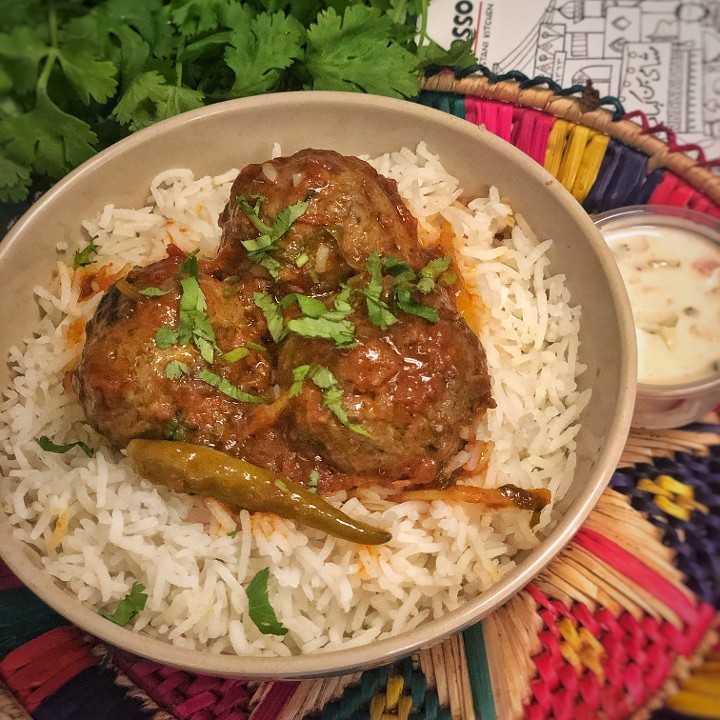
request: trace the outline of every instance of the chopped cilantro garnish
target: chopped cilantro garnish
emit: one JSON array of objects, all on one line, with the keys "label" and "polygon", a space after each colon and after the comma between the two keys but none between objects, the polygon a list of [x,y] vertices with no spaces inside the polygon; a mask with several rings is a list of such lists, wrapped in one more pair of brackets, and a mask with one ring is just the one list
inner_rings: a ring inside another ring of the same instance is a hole
[{"label": "chopped cilantro garnish", "polygon": [[155,332],[154,340],[157,347],[161,349],[166,349],[175,345],[194,345],[204,360],[212,365],[214,358],[214,353],[218,348],[213,327],[207,312],[207,302],[198,281],[199,271],[197,256],[197,250],[187,256],[180,265],[178,274],[181,287],[177,329],[166,326],[161,327]]},{"label": "chopped cilantro garnish", "polygon": [[278,619],[269,599],[268,590],[269,568],[265,568],[257,573],[246,588],[246,593],[248,600],[248,614],[262,634],[285,635],[288,631]]},{"label": "chopped cilantro garnish", "polygon": [[366,436],[370,435],[360,424],[351,422],[342,404],[343,392],[335,377],[329,369],[323,366],[314,364],[308,364],[296,367],[293,371],[293,382],[289,390],[289,396],[293,397],[301,393],[304,381],[309,378],[321,391],[323,403],[336,417],[342,425],[354,432]]},{"label": "chopped cilantro garnish", "polygon": [[202,369],[197,373],[196,378],[214,387],[224,394],[238,401],[257,404],[262,404],[267,402],[264,398],[248,393],[237,387],[224,378],[206,369]]},{"label": "chopped cilantro garnish", "polygon": [[165,366],[165,374],[168,379],[172,380],[176,380],[184,375],[188,375],[190,371],[188,365],[178,360],[172,360]]},{"label": "chopped cilantro garnish", "polygon": [[366,266],[370,275],[370,280],[367,286],[363,291],[366,301],[366,305],[370,321],[377,327],[384,331],[391,325],[397,322],[397,318],[390,310],[387,304],[382,298],[383,286],[381,264],[380,256],[376,251],[369,256]]},{"label": "chopped cilantro garnish", "polygon": [[149,287],[139,290],[140,294],[149,297],[160,297],[168,293],[170,291],[165,291],[159,288],[155,287]]},{"label": "chopped cilantro garnish", "polygon": [[45,435],[42,435],[34,439],[43,450],[54,453],[63,454],[76,447],[80,448],[88,457],[92,458],[95,454],[95,450],[82,441],[77,441],[65,444],[56,444],[52,439]]},{"label": "chopped cilantro garnish", "polygon": [[169,326],[162,326],[155,332],[154,341],[156,346],[161,349],[167,349],[178,343],[178,332]]},{"label": "chopped cilantro garnish", "polygon": [[351,288],[346,288],[336,296],[332,309],[328,308],[321,300],[300,294],[291,294],[284,297],[282,303],[285,307],[294,301],[298,303],[303,317],[291,319],[287,323],[288,330],[304,337],[331,339],[337,347],[351,347],[354,343],[355,325],[346,317],[351,313],[352,308],[348,301]]},{"label": "chopped cilantro garnish", "polygon": [[240,346],[236,348],[223,354],[223,359],[229,363],[233,363],[238,361],[248,356],[249,352],[249,348],[244,346]]},{"label": "chopped cilantro garnish", "polygon": [[265,353],[267,352],[267,348],[261,344],[259,343],[252,342],[248,342],[247,344],[247,348],[251,349],[257,351],[255,352]]},{"label": "chopped cilantro garnish", "polygon": [[227,536],[233,539],[237,536],[238,532],[237,530],[232,530],[234,531],[229,531],[227,534]]},{"label": "chopped cilantro garnish", "polygon": [[[393,280],[390,292],[394,305],[403,312],[421,317],[433,323],[439,321],[439,315],[436,309],[420,303],[413,299],[412,294],[416,291],[425,295],[431,292],[437,283],[450,284],[457,278],[451,273],[447,272],[450,262],[450,256],[431,260],[417,274],[405,261],[392,257],[387,257],[382,260],[382,265]],[[367,298],[370,294],[370,288],[376,286],[377,277],[370,284],[365,292]],[[378,271],[368,261],[368,268],[372,275]],[[374,320],[371,314],[371,321],[382,328],[378,321]],[[374,312],[377,316],[377,311],[370,311],[370,297],[368,307],[368,313]],[[376,303],[374,295],[372,295],[372,304]]]},{"label": "chopped cilantro garnish", "polygon": [[165,428],[164,435],[167,440],[182,441],[185,436],[185,428],[181,421],[176,418],[174,418],[168,422]]},{"label": "chopped cilantro garnish", "polygon": [[279,211],[272,225],[265,223],[259,215],[264,198],[258,195],[253,197],[255,203],[251,204],[248,198],[240,196],[236,200],[239,206],[248,219],[258,231],[259,235],[253,239],[241,241],[251,260],[263,266],[273,278],[278,278],[281,266],[278,261],[271,257],[269,253],[277,249],[277,242],[290,228],[295,221],[304,214],[308,206],[308,201],[299,201]]},{"label": "chopped cilantro garnish", "polygon": [[256,306],[263,312],[271,337],[276,343],[283,339],[287,333],[283,316],[280,307],[271,296],[268,292],[257,292],[253,295]]},{"label": "chopped cilantro garnish", "polygon": [[83,267],[94,263],[95,261],[92,256],[96,255],[99,250],[98,246],[93,242],[92,242],[81,250],[75,252],[73,262],[73,267],[76,268]]},{"label": "chopped cilantro garnish", "polygon": [[316,492],[317,490],[319,478],[319,474],[318,470],[314,469],[310,473],[308,483],[308,489],[313,492]]},{"label": "chopped cilantro garnish", "polygon": [[128,593],[118,604],[114,612],[110,613],[105,610],[100,610],[99,614],[118,625],[123,626],[127,625],[137,614],[143,610],[148,598],[143,583],[135,582]]}]

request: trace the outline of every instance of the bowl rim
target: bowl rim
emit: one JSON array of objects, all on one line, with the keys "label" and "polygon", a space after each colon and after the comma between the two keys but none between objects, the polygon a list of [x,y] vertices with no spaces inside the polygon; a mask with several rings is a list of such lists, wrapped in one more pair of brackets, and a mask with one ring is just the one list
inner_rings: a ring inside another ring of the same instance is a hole
[{"label": "bowl rim", "polygon": [[[159,639],[110,623],[82,602],[68,602],[68,591],[58,586],[45,570],[29,561],[29,553],[34,551],[17,539],[1,548],[0,553],[10,568],[26,586],[67,619],[105,642],[157,662],[205,674],[258,679],[307,679],[335,675],[379,666],[413,654],[469,627],[513,597],[556,556],[580,528],[605,489],[620,457],[630,428],[635,395],[635,341],[631,311],[624,284],[605,242],[585,210],[551,174],[517,148],[486,130],[449,113],[405,100],[348,92],[322,91],[296,91],[230,100],[190,111],[160,122],[123,139],[92,157],[61,180],[39,199],[16,223],[0,245],[0,259],[15,237],[71,184],[129,149],[152,143],[155,138],[177,126],[242,109],[262,106],[284,111],[293,102],[333,103],[350,112],[361,105],[373,104],[377,107],[401,112],[409,118],[429,119],[467,137],[471,135],[512,158],[521,168],[545,186],[555,200],[582,226],[614,290],[621,329],[619,351],[628,362],[620,364],[617,408],[608,433],[598,448],[593,475],[597,480],[589,491],[581,490],[572,514],[562,516],[546,537],[523,558],[523,563],[506,574],[489,590],[440,618],[426,621],[414,629],[360,646],[285,657],[216,654],[179,647],[164,639]],[[0,535],[11,538],[10,525],[4,512],[0,512]]]}]

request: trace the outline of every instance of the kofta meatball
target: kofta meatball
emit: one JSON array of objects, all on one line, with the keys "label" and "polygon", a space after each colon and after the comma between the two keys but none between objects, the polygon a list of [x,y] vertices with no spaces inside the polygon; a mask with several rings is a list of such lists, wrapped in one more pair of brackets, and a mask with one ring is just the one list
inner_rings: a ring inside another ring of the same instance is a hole
[{"label": "kofta meatball", "polygon": [[298,203],[307,202],[307,207],[268,254],[272,262],[278,263],[274,275],[286,292],[322,293],[334,291],[340,282],[356,272],[364,270],[366,261],[372,253],[400,258],[417,271],[434,256],[418,242],[416,221],[401,199],[395,182],[378,174],[367,162],[327,150],[305,149],[293,155],[247,166],[239,174],[232,187],[229,201],[219,220],[222,231],[221,247],[216,262],[217,272],[227,275],[257,273],[258,266],[249,255],[247,243],[261,235],[257,220],[271,228],[286,209]]},{"label": "kofta meatball", "polygon": [[348,423],[341,423],[323,396],[323,390],[314,383],[306,380],[299,395],[292,399],[284,416],[287,432],[297,445],[316,452],[338,473],[337,482],[326,482],[324,489],[379,483],[398,486],[430,484],[437,481],[448,462],[463,446],[460,428],[471,424],[490,407],[494,407],[484,353],[477,338],[454,308],[446,292],[440,288],[423,300],[425,304],[438,310],[439,321],[431,322],[412,314],[400,313],[396,322],[386,330],[379,330],[359,308],[349,317],[356,327],[354,346],[344,349],[336,348],[330,340],[292,336],[285,340],[279,355],[278,376],[281,387],[290,387],[295,369],[306,365],[325,368],[331,372],[342,392],[340,401],[347,416]]},{"label": "kofta meatball", "polygon": [[[207,305],[206,313],[216,337],[211,366],[195,344],[158,340],[158,329],[175,330],[179,323],[181,290],[179,277],[184,255],[171,249],[171,256],[146,267],[134,270],[107,291],[87,329],[87,340],[74,377],[75,388],[90,423],[117,448],[122,448],[133,438],[171,438],[208,445],[231,453],[241,441],[259,404],[271,398],[272,369],[267,354],[259,349],[267,333],[266,321],[253,301],[253,292],[265,290],[265,282],[256,280],[223,282],[200,271],[197,282]],[[241,402],[214,387],[219,382],[226,382],[249,396],[250,402]],[[152,288],[150,297],[140,292]]]}]

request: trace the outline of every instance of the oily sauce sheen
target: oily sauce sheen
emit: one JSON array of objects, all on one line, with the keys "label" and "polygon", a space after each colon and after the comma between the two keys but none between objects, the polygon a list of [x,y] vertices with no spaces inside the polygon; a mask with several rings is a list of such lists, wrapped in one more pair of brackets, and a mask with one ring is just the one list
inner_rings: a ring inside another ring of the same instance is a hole
[{"label": "oily sauce sheen", "polygon": [[[368,163],[330,151],[311,149],[244,168],[234,182],[228,204],[218,220],[223,233],[216,257],[198,260],[195,274],[188,278],[189,258],[171,245],[166,259],[132,272],[108,290],[87,330],[87,341],[73,381],[90,423],[120,449],[134,438],[181,440],[217,449],[306,485],[312,482],[321,491],[375,484],[398,487],[447,485],[454,477],[444,469],[464,444],[460,431],[476,423],[493,403],[484,351],[454,304],[452,280],[427,282],[442,255],[419,244],[416,221],[400,198],[395,182],[380,176]],[[158,342],[158,337],[173,338],[189,323],[188,341]],[[281,235],[274,233],[291,210],[297,215]],[[316,327],[342,329],[346,335],[316,333]],[[393,322],[379,322],[380,309],[391,311]],[[207,341],[208,325],[215,338]]]}]

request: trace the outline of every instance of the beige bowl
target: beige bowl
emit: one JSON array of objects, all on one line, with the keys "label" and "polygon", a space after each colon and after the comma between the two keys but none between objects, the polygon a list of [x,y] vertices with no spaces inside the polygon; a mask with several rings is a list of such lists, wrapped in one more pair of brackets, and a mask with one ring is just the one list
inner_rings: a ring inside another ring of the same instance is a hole
[{"label": "beige bowl", "polygon": [[[425,141],[469,194],[482,194],[492,184],[508,197],[540,237],[555,239],[551,255],[554,273],[565,273],[574,303],[583,306],[580,359],[589,367],[580,379],[580,388],[593,387],[592,398],[583,414],[578,443],[578,463],[573,485],[559,506],[559,520],[548,536],[491,589],[438,620],[428,621],[417,629],[352,650],[279,658],[219,655],[179,648],[110,623],[82,603],[44,571],[36,552],[13,538],[6,516],[0,512],[0,552],[4,560],[28,587],[70,621],[114,645],[155,660],[193,670],[230,676],[301,678],[327,676],[385,663],[430,645],[473,624],[503,603],[533,578],[572,537],[597,501],[618,462],[630,425],[635,389],[636,356],[632,318],[623,284],[608,248],[586,213],[552,176],[515,148],[484,130],[456,117],[412,103],[356,94],[308,92],[271,95],[219,104],[179,116],[138,133],[94,157],[57,184],[17,224],[0,245],[0,282],[2,289],[0,356],[7,357],[9,348],[26,335],[37,314],[31,288],[49,282],[54,269],[57,241],[75,242],[82,221],[110,202],[122,207],[142,205],[151,178],[168,167],[188,167],[200,174],[215,174],[269,157],[273,142],[279,142],[285,155],[306,147],[332,148],[346,154],[378,154]],[[2,385],[6,383],[8,370],[3,362]]]}]

